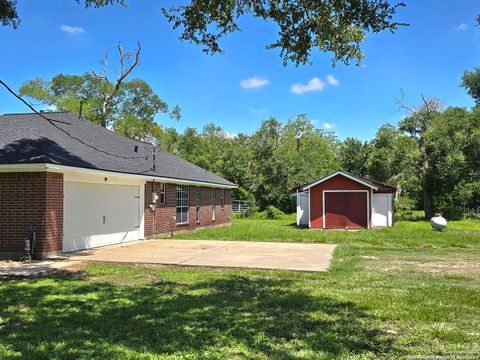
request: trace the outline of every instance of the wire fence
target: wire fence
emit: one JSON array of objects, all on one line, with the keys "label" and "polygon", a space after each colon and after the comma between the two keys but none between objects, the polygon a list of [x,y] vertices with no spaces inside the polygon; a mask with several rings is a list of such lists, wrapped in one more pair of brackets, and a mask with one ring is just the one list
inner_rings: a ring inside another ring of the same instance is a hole
[{"label": "wire fence", "polygon": [[465,207],[461,207],[460,209],[463,214],[467,216],[474,217],[478,216],[479,218],[480,216],[480,207],[474,208]]},{"label": "wire fence", "polygon": [[239,200],[232,200],[232,212],[237,213],[245,211],[249,209],[249,205],[247,205],[245,201]]}]

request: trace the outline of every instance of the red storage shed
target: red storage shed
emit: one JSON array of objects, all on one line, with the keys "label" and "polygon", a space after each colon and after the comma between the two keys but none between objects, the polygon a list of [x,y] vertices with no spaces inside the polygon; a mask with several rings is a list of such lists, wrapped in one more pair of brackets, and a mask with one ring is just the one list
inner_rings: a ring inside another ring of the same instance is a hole
[{"label": "red storage shed", "polygon": [[358,229],[389,226],[393,226],[393,195],[396,189],[387,185],[374,181],[358,177],[342,171],[338,171],[327,176],[305,185],[296,189],[297,201],[297,225],[307,226],[311,228],[336,229]]}]

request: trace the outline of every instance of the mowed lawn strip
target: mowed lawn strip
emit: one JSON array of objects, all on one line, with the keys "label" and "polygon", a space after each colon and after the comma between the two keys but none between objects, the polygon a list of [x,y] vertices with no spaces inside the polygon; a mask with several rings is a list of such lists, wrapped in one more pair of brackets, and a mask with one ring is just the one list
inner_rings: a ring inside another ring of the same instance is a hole
[{"label": "mowed lawn strip", "polygon": [[257,220],[235,220],[231,227],[201,230],[195,233],[177,234],[178,238],[316,242],[338,243],[331,269],[328,273],[304,273],[285,271],[231,270],[90,264],[73,273],[23,281],[0,282],[0,358],[61,358],[176,359],[394,359],[415,355],[442,355],[478,351],[480,347],[480,225],[473,221],[451,222],[448,232],[440,233],[431,230],[427,222],[399,223],[392,229],[350,232],[295,229],[290,218],[279,221]]},{"label": "mowed lawn strip", "polygon": [[288,216],[283,220],[265,220],[233,219],[232,226],[227,226],[215,228],[204,228],[194,232],[180,232],[175,234],[175,238],[182,239],[232,240],[306,242],[331,243],[389,248],[422,247],[454,247],[467,248],[473,246],[477,248],[480,236],[480,221],[473,220],[455,221],[449,222],[448,231],[444,232],[433,231],[429,223],[424,221],[410,222],[404,221],[396,223],[394,227],[367,230],[351,231],[338,230],[324,231],[320,229],[308,229],[295,226],[295,216]]}]

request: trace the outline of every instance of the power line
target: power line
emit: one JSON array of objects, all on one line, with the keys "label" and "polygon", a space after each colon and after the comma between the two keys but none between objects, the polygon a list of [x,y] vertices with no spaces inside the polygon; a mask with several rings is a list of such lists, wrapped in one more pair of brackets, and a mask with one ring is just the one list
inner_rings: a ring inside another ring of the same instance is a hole
[{"label": "power line", "polygon": [[39,112],[19,95],[8,86],[4,81],[0,79],[0,84],[2,85],[14,96],[29,108],[36,114],[50,123],[50,124],[70,137],[78,141],[84,145],[93,149],[99,152],[118,158],[130,160],[135,159],[139,159],[148,157],[148,155],[144,156],[131,157],[127,157],[111,153],[104,150],[100,149],[93,145],[89,144],[75,136],[71,134],[66,130],[58,126],[55,122],[61,123],[67,125],[71,125],[70,123],[50,118]]}]

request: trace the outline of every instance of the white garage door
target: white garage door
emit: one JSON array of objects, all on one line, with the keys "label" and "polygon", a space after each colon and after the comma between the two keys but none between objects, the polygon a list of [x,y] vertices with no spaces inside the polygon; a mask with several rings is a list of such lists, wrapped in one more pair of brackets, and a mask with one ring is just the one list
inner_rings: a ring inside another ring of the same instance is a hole
[{"label": "white garage door", "polygon": [[65,182],[64,187],[64,234],[63,251],[66,252],[121,243],[136,240],[144,237],[140,233],[140,187],[136,185],[117,185],[76,182]]}]

